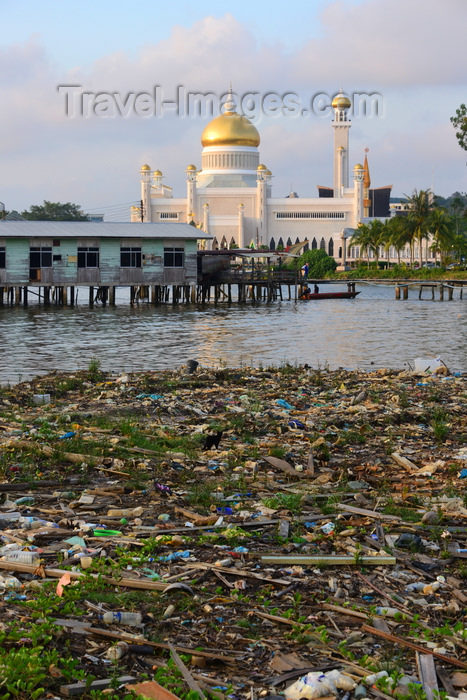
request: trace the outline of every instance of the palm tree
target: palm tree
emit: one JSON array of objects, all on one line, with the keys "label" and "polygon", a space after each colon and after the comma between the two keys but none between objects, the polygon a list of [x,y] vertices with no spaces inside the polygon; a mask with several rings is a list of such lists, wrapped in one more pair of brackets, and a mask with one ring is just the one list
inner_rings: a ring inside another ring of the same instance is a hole
[{"label": "palm tree", "polygon": [[429,232],[429,218],[433,208],[431,190],[414,190],[411,198],[406,195],[410,208],[407,218],[407,225],[412,237],[412,241],[418,241],[419,245],[420,263],[420,268],[423,263],[423,241],[428,238]]},{"label": "palm tree", "polygon": [[434,254],[436,260],[436,254],[440,252],[441,263],[444,264],[448,253],[452,248],[455,236],[454,227],[454,223],[452,218],[445,209],[440,207],[433,210],[430,216],[429,223],[429,229],[433,237],[433,242],[430,247]]},{"label": "palm tree", "polygon": [[[395,216],[386,220],[384,226],[385,224],[387,239],[387,247],[394,247],[397,253],[398,261],[399,265],[401,261],[401,252],[411,241],[410,231],[407,222],[407,218],[402,216]],[[410,247],[412,257],[413,246]]]},{"label": "palm tree", "polygon": [[370,252],[373,253],[376,260],[376,266],[378,266],[380,251],[380,247],[384,242],[384,226],[382,221],[378,219],[374,219],[367,224],[360,223],[351,239],[350,246],[358,245],[361,247],[361,251],[367,255],[367,259],[368,269],[370,266]]}]

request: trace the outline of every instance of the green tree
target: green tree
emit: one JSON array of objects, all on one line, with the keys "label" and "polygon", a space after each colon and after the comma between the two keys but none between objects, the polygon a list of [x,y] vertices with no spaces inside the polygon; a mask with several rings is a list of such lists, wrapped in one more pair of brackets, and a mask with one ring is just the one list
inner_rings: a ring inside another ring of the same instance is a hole
[{"label": "green tree", "polygon": [[298,258],[295,259],[293,265],[296,269],[300,269],[306,263],[308,263],[309,268],[308,277],[319,279],[325,278],[327,274],[334,272],[337,266],[335,259],[327,254],[323,249],[313,249],[307,251]]},{"label": "green tree", "polygon": [[453,219],[444,208],[438,207],[431,214],[429,222],[429,230],[433,237],[433,241],[430,247],[435,257],[439,252],[441,259],[441,263],[444,265],[449,252],[451,252],[455,236],[454,229]]},{"label": "green tree", "polygon": [[460,145],[463,150],[467,150],[467,108],[465,104],[461,104],[459,108],[456,111],[456,115],[450,118],[450,120],[456,130],[456,137]]},{"label": "green tree", "polygon": [[410,245],[410,233],[407,224],[406,217],[400,216],[394,216],[385,221],[387,247],[393,247],[396,251],[399,265],[401,262],[401,253],[407,245]]},{"label": "green tree", "polygon": [[417,191],[416,189],[410,197],[406,195],[410,208],[407,218],[407,225],[411,240],[412,246],[414,241],[418,241],[419,245],[419,250],[420,268],[423,264],[423,242],[428,239],[429,231],[429,226],[430,216],[433,210],[433,205],[430,189]]},{"label": "green tree", "polygon": [[80,206],[69,202],[65,203],[56,202],[52,202],[45,200],[43,205],[32,205],[29,210],[23,211],[21,215],[28,220],[57,221],[88,221],[87,216],[82,211]]},{"label": "green tree", "polygon": [[376,260],[377,269],[380,255],[380,247],[385,245],[385,230],[383,222],[379,219],[375,219],[366,224],[360,223],[350,241],[349,245],[353,246],[358,245],[367,257],[368,269],[370,266],[370,253],[373,253]]}]

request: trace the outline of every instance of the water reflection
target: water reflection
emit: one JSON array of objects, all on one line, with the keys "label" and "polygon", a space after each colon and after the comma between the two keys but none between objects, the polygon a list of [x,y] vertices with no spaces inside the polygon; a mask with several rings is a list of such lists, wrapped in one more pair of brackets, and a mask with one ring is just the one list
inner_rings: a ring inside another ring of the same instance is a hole
[{"label": "water reflection", "polygon": [[73,308],[47,307],[4,307],[0,309],[0,383],[14,382],[54,370],[71,370],[87,367],[91,358],[99,358],[103,369],[119,372],[174,368],[193,358],[208,366],[224,363],[230,366],[279,364],[285,362],[335,367],[371,369],[382,367],[402,368],[419,355],[440,355],[451,369],[464,370],[467,366],[466,333],[466,302],[457,299],[443,302],[414,299],[395,301],[393,287],[360,286],[361,294],[354,300],[330,300],[303,302],[284,301],[270,304],[193,307],[154,307],[144,304],[133,307],[121,300],[114,308],[97,306],[91,309],[84,303]]}]

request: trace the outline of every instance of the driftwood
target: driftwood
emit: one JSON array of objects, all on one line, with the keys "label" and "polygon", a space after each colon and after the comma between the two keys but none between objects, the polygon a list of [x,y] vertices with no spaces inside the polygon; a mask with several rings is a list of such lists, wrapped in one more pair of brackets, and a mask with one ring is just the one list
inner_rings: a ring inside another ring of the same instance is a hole
[{"label": "driftwood", "polygon": [[414,650],[422,654],[429,654],[440,660],[444,663],[453,665],[467,670],[467,663],[434,651],[428,650],[401,637],[386,633],[368,625],[362,625],[362,629],[370,634],[380,637],[397,645],[404,646]]}]

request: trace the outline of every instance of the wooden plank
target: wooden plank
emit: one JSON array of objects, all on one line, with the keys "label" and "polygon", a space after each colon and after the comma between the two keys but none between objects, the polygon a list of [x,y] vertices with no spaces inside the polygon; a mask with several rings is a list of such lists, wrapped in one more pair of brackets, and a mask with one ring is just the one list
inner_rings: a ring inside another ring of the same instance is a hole
[{"label": "wooden plank", "polygon": [[[199,685],[195,680],[184,663],[183,662],[172,644],[169,642],[168,644],[171,655],[175,663],[179,669],[183,676],[187,684],[190,688],[194,692],[198,693],[202,700],[206,700],[206,697],[202,691]],[[428,699],[432,700],[432,698]]]},{"label": "wooden plank", "polygon": [[450,675],[444,668],[437,665],[436,670],[437,675],[443,686],[445,691],[447,692],[449,696],[453,697],[457,697],[458,693],[455,689],[451,681]]},{"label": "wooden plank", "polygon": [[366,509],[356,507],[346,504],[342,503],[338,503],[335,507],[340,509],[352,514],[356,514],[361,515],[366,517],[370,517],[378,520],[397,521],[401,521],[401,518],[397,516],[389,515],[384,514]]},{"label": "wooden plank", "polygon": [[365,624],[361,626],[363,630],[373,635],[378,636],[397,645],[404,646],[424,654],[428,653],[447,664],[453,665],[465,669],[467,668],[467,663],[451,657],[433,651],[429,651],[424,648],[398,636],[382,632],[374,627]]},{"label": "wooden plank", "polygon": [[115,579],[111,577],[102,576],[99,574],[90,574],[89,571],[85,572],[72,571],[60,569],[46,568],[38,567],[34,565],[25,564],[0,560],[0,569],[4,569],[22,573],[30,573],[39,576],[54,578],[60,578],[65,574],[69,574],[71,579],[78,579],[85,575],[104,580],[110,585],[115,586],[127,587],[146,590],[157,590],[164,591],[169,584],[158,581],[153,581],[149,579],[139,579],[127,578]]},{"label": "wooden plank", "polygon": [[219,567],[214,564],[210,564],[199,562],[194,563],[185,563],[185,568],[188,569],[214,570],[222,573],[252,578],[266,582],[275,585],[275,584],[288,586],[291,584],[291,580],[279,579],[273,579],[253,572],[248,570],[240,569],[234,567],[230,568],[226,567]]},{"label": "wooden plank", "polygon": [[410,472],[418,471],[419,467],[409,460],[396,452],[391,454],[391,458],[400,466],[401,466]]},{"label": "wooden plank", "polygon": [[433,655],[429,654],[422,654],[417,651],[416,656],[417,664],[419,675],[424,691],[425,691],[427,700],[434,700],[435,693],[439,695],[439,691]]},{"label": "wooden plank", "polygon": [[359,557],[358,562],[354,556],[346,555],[341,556],[337,555],[329,556],[308,556],[298,555],[284,556],[264,555],[260,557],[262,563],[267,564],[275,564],[279,565],[284,564],[289,564],[317,565],[317,564],[330,566],[351,565],[359,565],[363,564],[367,566],[395,565],[396,561],[395,557],[387,556],[365,556]]},{"label": "wooden plank", "polygon": [[271,456],[265,456],[261,457],[272,466],[282,471],[286,474],[300,479],[304,477],[304,472],[297,472],[287,461]]},{"label": "wooden plank", "polygon": [[144,681],[140,683],[132,684],[126,684],[125,688],[148,700],[179,700],[178,696],[172,693],[154,680]]},{"label": "wooden plank", "polygon": [[[214,651],[204,651],[197,649],[176,645],[175,648],[180,653],[203,657],[220,661],[226,664],[231,664],[236,663],[236,657],[243,655],[243,652],[229,650],[229,657]],[[128,641],[135,644],[135,636],[131,634],[114,632],[106,629],[93,627],[82,628],[85,633],[116,640]],[[167,643],[154,642],[138,637],[138,644],[148,645],[156,649],[170,650]]]},{"label": "wooden plank", "polygon": [[[92,682],[90,685],[80,682],[60,687],[60,691],[64,696],[69,697],[81,695],[90,690],[100,690],[108,688],[112,683],[114,679],[100,679]],[[136,682],[136,678],[132,676],[123,676],[117,679],[120,684],[127,684],[132,682]]]}]

